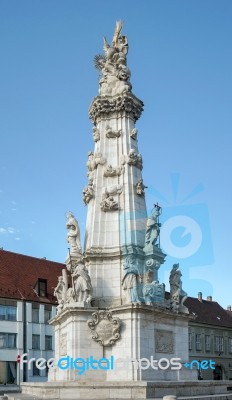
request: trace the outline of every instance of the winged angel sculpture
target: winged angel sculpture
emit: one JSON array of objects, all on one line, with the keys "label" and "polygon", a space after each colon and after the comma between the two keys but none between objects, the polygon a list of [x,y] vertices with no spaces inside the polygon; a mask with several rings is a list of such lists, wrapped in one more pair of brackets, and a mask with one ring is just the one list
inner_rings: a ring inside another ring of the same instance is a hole
[{"label": "winged angel sculpture", "polygon": [[127,66],[127,61],[126,57],[128,52],[128,42],[127,37],[121,35],[122,27],[122,22],[117,20],[115,30],[111,45],[111,47],[104,36],[103,41],[103,45],[104,55],[96,55],[94,59],[94,63],[96,68],[100,71],[102,75],[99,84],[99,94],[105,96],[112,96],[122,94],[120,93],[131,91],[132,86],[129,80],[130,78],[130,71]]}]

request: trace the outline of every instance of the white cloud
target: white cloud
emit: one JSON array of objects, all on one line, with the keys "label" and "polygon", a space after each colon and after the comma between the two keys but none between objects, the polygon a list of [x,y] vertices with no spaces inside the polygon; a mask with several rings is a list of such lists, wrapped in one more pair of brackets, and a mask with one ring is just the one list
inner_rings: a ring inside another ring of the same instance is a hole
[{"label": "white cloud", "polygon": [[16,208],[12,208],[11,211],[17,211],[17,209]]},{"label": "white cloud", "polygon": [[12,205],[16,205],[17,204],[13,199],[11,202]]},{"label": "white cloud", "polygon": [[19,237],[15,237],[15,241],[16,240],[18,241],[22,239]]},{"label": "white cloud", "polygon": [[13,234],[17,233],[17,230],[16,229],[12,227],[8,227],[7,230],[8,233]]},{"label": "white cloud", "polygon": [[8,227],[6,228],[0,227],[0,234],[15,234],[19,232],[20,231],[12,227]]}]

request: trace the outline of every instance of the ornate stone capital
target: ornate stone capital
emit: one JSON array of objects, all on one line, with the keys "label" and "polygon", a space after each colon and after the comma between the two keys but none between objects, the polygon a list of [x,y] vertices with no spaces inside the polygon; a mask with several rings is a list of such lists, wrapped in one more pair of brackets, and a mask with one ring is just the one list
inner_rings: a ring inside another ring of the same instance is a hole
[{"label": "ornate stone capital", "polygon": [[130,92],[126,92],[119,95],[113,96],[98,96],[94,98],[91,104],[89,111],[89,117],[95,125],[99,119],[106,118],[113,114],[131,116],[136,122],[139,118],[143,110],[143,102],[136,97]]}]

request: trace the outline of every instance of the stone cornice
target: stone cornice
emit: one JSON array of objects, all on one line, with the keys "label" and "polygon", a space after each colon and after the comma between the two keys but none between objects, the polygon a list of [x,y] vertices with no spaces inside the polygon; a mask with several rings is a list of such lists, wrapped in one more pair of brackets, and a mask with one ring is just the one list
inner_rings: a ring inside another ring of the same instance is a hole
[{"label": "stone cornice", "polygon": [[104,118],[108,118],[114,114],[122,116],[128,116],[132,117],[134,121],[137,121],[140,117],[143,110],[143,102],[131,93],[129,92],[125,92],[121,94],[116,96],[98,96],[94,98],[89,109],[89,117],[95,125],[100,119]]}]

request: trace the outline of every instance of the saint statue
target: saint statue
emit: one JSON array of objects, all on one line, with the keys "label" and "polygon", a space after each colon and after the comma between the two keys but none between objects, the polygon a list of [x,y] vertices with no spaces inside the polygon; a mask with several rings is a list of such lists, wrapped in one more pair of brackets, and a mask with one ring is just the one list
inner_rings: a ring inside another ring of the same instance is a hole
[{"label": "saint statue", "polygon": [[160,228],[161,224],[159,222],[159,215],[160,217],[162,211],[161,207],[157,204],[153,209],[150,216],[148,217],[146,226],[145,243],[145,247],[151,245],[151,246],[155,244],[159,236],[160,232]]},{"label": "saint statue", "polygon": [[82,252],[81,248],[80,237],[80,231],[78,222],[72,212],[67,212],[66,215],[67,221],[66,226],[67,230],[68,228],[67,241],[70,245],[70,252],[71,256],[73,254],[79,253],[78,254]]},{"label": "saint statue", "polygon": [[132,254],[128,256],[127,257],[123,263],[123,267],[125,271],[125,274],[122,280],[122,286],[125,291],[127,303],[141,303],[139,299],[138,291],[138,287],[140,282],[140,274],[139,274],[137,266],[135,264],[136,260],[134,255]]},{"label": "saint statue", "polygon": [[178,311],[181,304],[182,306],[187,297],[187,293],[182,289],[182,282],[181,278],[182,274],[180,270],[179,269],[179,264],[174,264],[172,269],[170,273],[169,281],[170,285],[170,306],[172,310],[174,310]]},{"label": "saint statue", "polygon": [[93,291],[90,277],[87,270],[82,262],[79,263],[79,264],[74,267],[74,272],[71,274],[72,278],[72,287],[68,289],[67,296],[67,301],[68,303],[79,302],[85,302],[89,304],[92,298],[92,293]]},{"label": "saint statue", "polygon": [[58,279],[58,283],[55,289],[54,290],[54,295],[57,299],[58,304],[57,311],[59,312],[62,310],[66,300],[67,286],[66,282],[65,281],[63,276],[59,276]]}]

